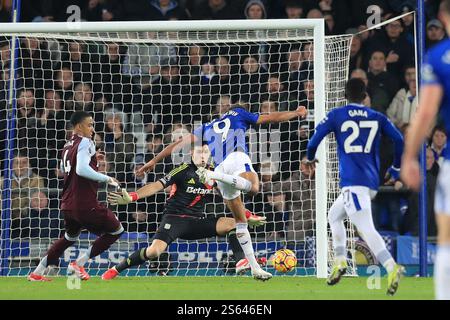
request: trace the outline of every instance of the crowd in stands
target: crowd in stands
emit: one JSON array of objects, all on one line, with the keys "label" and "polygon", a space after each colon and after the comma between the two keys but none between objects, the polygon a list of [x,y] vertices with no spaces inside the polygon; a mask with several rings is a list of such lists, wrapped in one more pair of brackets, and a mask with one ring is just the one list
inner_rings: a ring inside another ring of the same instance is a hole
[{"label": "crowd in stands", "polygon": [[[67,121],[74,110],[86,110],[93,114],[96,132],[95,143],[106,155],[105,160],[99,163],[99,171],[113,175],[129,189],[135,189],[160,178],[175,166],[170,158],[157,165],[155,171],[145,175],[136,175],[135,170],[159,153],[166,145],[192,130],[196,122],[206,122],[227,112],[234,104],[239,103],[252,112],[266,113],[293,109],[304,104],[312,114],[314,106],[312,42],[258,43],[241,45],[199,44],[151,44],[156,34],[149,32],[138,35],[147,42],[124,43],[84,41],[26,37],[20,38],[16,74],[16,131],[7,130],[8,93],[11,63],[10,43],[7,38],[0,39],[0,129],[1,171],[4,178],[4,153],[9,134],[14,134],[14,156],[11,185],[13,237],[58,237],[60,227],[58,205],[63,175],[59,170],[60,150],[72,133]],[[67,7],[75,4],[81,8],[81,19],[89,21],[225,19],[325,18],[327,35],[353,34],[348,74],[352,78],[362,78],[367,85],[368,95],[365,104],[387,115],[404,134],[417,107],[417,85],[414,46],[414,23],[412,14],[391,22],[378,29],[367,31],[368,5],[377,5],[383,20],[414,10],[415,1],[395,0],[266,0],[135,0],[53,0],[42,1],[22,0],[21,22],[68,21]],[[262,181],[261,193],[253,199],[246,199],[250,210],[268,217],[268,225],[254,230],[269,239],[300,241],[313,234],[315,210],[315,172],[300,163],[305,154],[307,142],[313,131],[313,122],[306,120],[287,124],[263,126],[257,130],[281,131],[281,163],[261,160],[255,164]],[[418,234],[418,210],[417,195],[406,192],[388,194],[380,193],[374,204],[374,218],[379,228],[405,234]],[[154,232],[165,202],[165,194],[158,194],[127,208],[119,208],[119,217],[129,232]],[[437,174],[447,139],[445,131],[438,125],[431,135],[427,154],[430,236],[435,235],[432,202]],[[427,48],[447,37],[443,25],[436,17],[439,1],[427,1]],[[385,184],[384,175],[392,160],[392,148],[382,147],[380,183]],[[223,214],[225,209],[219,196],[213,195],[214,204],[208,205],[207,213]],[[10,1],[4,1],[0,13],[0,22],[10,21]],[[105,201],[107,190],[101,186],[98,199]],[[397,182],[394,188],[402,189]]]}]

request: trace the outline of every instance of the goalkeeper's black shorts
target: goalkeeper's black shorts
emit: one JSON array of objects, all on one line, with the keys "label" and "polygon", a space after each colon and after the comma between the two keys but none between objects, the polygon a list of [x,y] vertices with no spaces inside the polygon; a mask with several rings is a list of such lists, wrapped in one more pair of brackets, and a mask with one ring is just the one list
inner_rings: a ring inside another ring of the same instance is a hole
[{"label": "goalkeeper's black shorts", "polygon": [[216,228],[217,222],[219,218],[214,216],[206,217],[197,217],[185,215],[177,215],[165,214],[153,239],[158,239],[167,243],[168,245],[179,238],[185,240],[198,240],[213,237],[217,235]]}]

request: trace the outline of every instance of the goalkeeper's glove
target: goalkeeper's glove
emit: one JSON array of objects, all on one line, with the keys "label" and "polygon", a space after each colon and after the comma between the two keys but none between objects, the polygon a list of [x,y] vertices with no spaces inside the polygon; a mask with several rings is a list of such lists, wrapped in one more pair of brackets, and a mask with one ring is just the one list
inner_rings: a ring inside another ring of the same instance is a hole
[{"label": "goalkeeper's glove", "polygon": [[107,199],[110,204],[115,205],[125,205],[131,202],[137,201],[139,198],[136,192],[132,192],[128,193],[125,189],[122,189],[122,192],[112,192],[108,193]]},{"label": "goalkeeper's glove", "polygon": [[247,220],[249,226],[253,227],[257,227],[262,226],[267,223],[266,218],[266,217],[259,216],[252,213],[248,210],[245,211]]}]

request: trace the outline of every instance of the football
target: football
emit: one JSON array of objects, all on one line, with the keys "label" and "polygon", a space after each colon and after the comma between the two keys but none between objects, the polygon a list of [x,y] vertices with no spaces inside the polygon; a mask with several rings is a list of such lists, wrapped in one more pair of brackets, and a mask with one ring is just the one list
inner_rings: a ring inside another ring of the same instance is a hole
[{"label": "football", "polygon": [[288,249],[279,249],[275,254],[273,261],[273,265],[276,270],[280,272],[285,273],[291,271],[296,267],[297,263],[297,259],[293,251],[292,251]]}]

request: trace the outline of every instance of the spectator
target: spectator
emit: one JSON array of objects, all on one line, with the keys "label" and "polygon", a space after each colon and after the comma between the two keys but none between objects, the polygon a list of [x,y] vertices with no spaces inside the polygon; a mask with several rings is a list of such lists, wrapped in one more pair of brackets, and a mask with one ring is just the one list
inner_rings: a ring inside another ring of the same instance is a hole
[{"label": "spectator", "polygon": [[261,191],[266,194],[272,190],[272,186],[275,182],[280,180],[278,167],[278,163],[273,161],[271,160],[273,159],[266,159],[268,160],[263,160],[260,165],[259,171],[261,176]]},{"label": "spectator", "polygon": [[149,20],[169,20],[173,18],[178,19],[184,18],[186,16],[176,0],[150,0],[150,9],[148,14]]},{"label": "spectator", "polygon": [[288,0],[287,2],[286,0],[285,10],[286,18],[291,19],[297,19],[304,18],[305,11],[304,7],[301,3],[300,1],[294,0]]},{"label": "spectator", "polygon": [[28,155],[32,160],[32,166],[37,167],[37,150],[38,142],[37,144],[38,135],[37,110],[35,105],[36,101],[33,89],[25,89],[18,92],[17,107],[18,112],[17,115],[17,148],[26,150]]},{"label": "spectator", "polygon": [[194,20],[215,20],[234,19],[238,19],[243,18],[241,14],[235,9],[235,7],[230,4],[225,0],[205,0],[193,11],[192,16]]},{"label": "spectator", "polygon": [[327,13],[322,17],[325,19],[326,27],[326,35],[333,35],[337,34],[335,28],[336,30],[336,22],[334,17],[331,13]]},{"label": "spectator", "polygon": [[320,19],[324,18],[322,11],[321,11],[318,9],[314,8],[309,11],[308,12],[306,18],[309,19]]},{"label": "spectator", "polygon": [[62,46],[61,62],[63,67],[69,67],[72,72],[74,82],[93,82],[93,75],[98,74],[99,70],[100,72],[99,56],[95,54],[91,53],[87,53],[86,44],[81,42],[75,41],[70,41]]},{"label": "spectator", "polygon": [[[149,161],[162,151],[164,147],[163,140],[163,136],[158,134],[148,134],[146,138],[146,145],[144,155],[145,153],[145,162]],[[151,172],[147,173],[146,180],[150,182],[155,181],[164,176],[172,167],[170,160],[170,158],[165,158],[163,161],[156,164],[155,169]]]},{"label": "spectator", "polygon": [[[11,197],[12,219],[16,219],[28,216],[28,208],[30,201],[31,192],[44,188],[44,179],[32,171],[30,165],[29,158],[22,154],[17,154],[13,160],[13,169],[11,179]],[[0,186],[3,186],[3,179],[0,177]]]},{"label": "spectator", "polygon": [[176,53],[175,47],[170,44],[151,44],[147,42],[153,39],[156,39],[157,35],[156,32],[145,32],[139,34],[140,38],[145,39],[146,43],[136,44],[132,44],[128,46],[128,51],[123,63],[122,71],[123,73],[132,77],[134,83],[143,86],[148,86],[156,82],[159,78],[160,67],[164,65],[170,64],[172,58]]},{"label": "spectator", "polygon": [[107,159],[111,166],[111,171],[116,173],[116,178],[120,181],[126,181],[126,174],[131,171],[136,149],[136,138],[130,133],[125,133],[123,121],[120,115],[116,113],[106,114],[105,120],[106,124],[105,137],[105,150],[107,155]]},{"label": "spectator", "polygon": [[402,20],[394,20],[385,26],[385,30],[378,33],[368,41],[368,48],[369,56],[372,52],[379,51],[383,51],[386,57],[387,71],[393,75],[399,74],[404,70],[406,66],[413,63],[413,47],[405,37],[403,33],[404,29]]},{"label": "spectator", "polygon": [[362,50],[362,40],[360,36],[358,35],[353,35],[350,50],[350,57],[349,68],[350,72],[351,72],[356,69],[360,69],[362,68],[364,56]]},{"label": "spectator", "polygon": [[211,116],[211,120],[216,119],[214,118],[219,118],[224,114],[230,110],[232,105],[230,96],[226,95],[221,95],[217,100],[217,101]]},{"label": "spectator", "polygon": [[9,46],[9,42],[7,41],[3,41],[1,42],[0,43],[0,68],[1,70],[5,70],[7,65],[8,66],[9,66],[11,57],[11,52]]},{"label": "spectator", "polygon": [[145,163],[145,156],[142,154],[136,154],[136,156],[134,160],[134,165],[132,166],[132,170],[128,173],[127,178],[127,189],[136,190],[146,185],[148,181],[147,178],[147,174],[145,173],[141,174],[137,174],[136,171],[142,167]]},{"label": "spectator", "polygon": [[287,54],[287,72],[282,72],[283,77],[281,82],[288,82],[288,86],[287,88],[290,94],[290,101],[298,101],[302,98],[300,94],[302,90],[301,89],[300,83],[307,79],[309,75],[309,62],[305,60],[306,55],[298,48],[292,48]]},{"label": "spectator", "polygon": [[264,209],[264,214],[267,218],[267,223],[264,228],[265,237],[266,241],[277,240],[281,238],[285,235],[286,229],[286,222],[285,222],[288,218],[290,213],[288,210],[286,200],[286,194],[282,188],[282,184],[280,182],[276,182],[271,185],[270,190],[267,191],[265,196],[267,200],[267,204]]},{"label": "spectator", "polygon": [[388,107],[394,96],[399,89],[398,79],[390,73],[386,71],[386,59],[385,54],[381,51],[376,51],[371,54],[369,62],[368,84],[369,92],[371,93],[372,103],[374,109],[385,114]]},{"label": "spectator", "polygon": [[106,1],[96,0],[89,0],[87,5],[82,11],[82,15],[86,21],[117,21],[121,20],[121,14],[123,10],[122,4],[120,0],[110,0]]},{"label": "spectator", "polygon": [[[174,122],[179,122],[185,120],[187,123],[191,121],[190,117],[194,111],[192,110],[187,110],[192,108],[191,104],[186,103],[183,110],[183,101],[185,92],[181,80],[179,67],[176,65],[166,65],[161,68],[161,77],[158,82],[153,85],[152,92],[152,107],[159,106],[161,111],[163,128],[161,129],[165,130],[165,126],[167,126]],[[152,119],[144,116],[144,123],[151,123]],[[200,113],[199,110],[195,110],[196,115]],[[153,115],[146,112],[148,116],[153,117]]]},{"label": "spectator", "polygon": [[100,62],[101,66],[100,70],[100,74],[94,76],[93,91],[96,92],[102,92],[102,94],[108,97],[111,102],[128,103],[131,101],[131,80],[130,76],[122,72],[122,66],[126,57],[126,47],[122,46],[117,43],[111,42],[106,43],[105,53],[100,58]]},{"label": "spectator", "polygon": [[261,85],[267,81],[267,73],[259,63],[257,56],[244,56],[242,60],[241,70],[240,85],[240,98],[244,101],[254,104],[260,100],[261,89]]},{"label": "spectator", "polygon": [[314,103],[315,95],[314,84],[314,80],[312,79],[309,79],[303,82],[305,98],[298,104],[293,104],[292,108],[296,107],[299,105],[305,106],[308,110],[308,114],[305,120],[309,122],[310,122],[312,126],[314,123]]},{"label": "spectator", "polygon": [[436,162],[437,162],[439,166],[441,166],[444,160],[443,153],[445,152],[447,145],[447,136],[445,128],[440,126],[436,126],[433,131],[431,137],[431,148],[435,155]]},{"label": "spectator", "polygon": [[291,213],[288,221],[286,241],[305,241],[305,238],[313,235],[314,231],[315,209],[315,170],[309,166],[306,165],[302,162],[306,159],[306,155],[302,157],[302,161],[300,165],[300,171],[296,171],[292,173],[291,177],[283,181],[282,188],[287,197],[287,203],[289,210]]},{"label": "spectator", "polygon": [[41,39],[28,37],[22,39],[19,49],[19,71],[22,76],[25,87],[33,88],[37,97],[40,98],[42,97],[41,91],[45,88],[51,86],[51,65],[50,54],[47,48],[46,42],[39,40]]},{"label": "spectator", "polygon": [[427,28],[426,35],[427,33],[426,44],[426,48],[428,49],[435,45],[439,42],[445,38],[445,30],[443,25],[441,21],[437,19],[433,19],[427,23]]},{"label": "spectator", "polygon": [[264,3],[260,0],[249,0],[247,4],[244,11],[245,13],[245,17],[248,19],[265,19],[267,18],[266,9]]},{"label": "spectator", "polygon": [[0,3],[0,22],[11,22],[11,18],[12,8],[13,1],[3,1],[1,2]]},{"label": "spectator", "polygon": [[[218,82],[219,82],[218,89],[220,95],[235,95],[239,93],[239,86],[238,79],[232,79],[236,77],[236,71],[233,72],[230,63],[229,58],[224,55],[218,56],[215,60],[216,71],[219,77]],[[232,73],[234,76],[233,78]]]},{"label": "spectator", "polygon": [[[73,73],[69,67],[64,66],[55,72],[55,90],[59,91],[63,101],[64,101],[64,106],[66,111],[73,111],[73,104],[71,101],[73,98],[73,90],[74,82]],[[68,112],[70,113],[66,113],[66,119],[69,120],[72,113]]]},{"label": "spectator", "polygon": [[31,196],[28,219],[29,219],[30,233],[30,237],[33,238],[43,239],[44,238],[59,238],[60,234],[63,229],[63,220],[61,216],[60,218],[59,210],[51,209],[49,207],[49,200],[47,196],[44,192],[40,191],[35,191]]},{"label": "spectator", "polygon": [[418,101],[416,93],[416,83],[415,78],[414,80],[410,80],[408,89],[401,88],[394,98],[389,107],[386,113],[390,120],[399,128],[403,127],[404,125],[409,124],[416,111],[418,105]]},{"label": "spectator", "polygon": [[65,143],[65,126],[66,128],[65,112],[63,109],[63,103],[59,93],[54,90],[46,90],[44,98],[44,108],[37,120],[38,126],[38,156],[39,160],[38,165],[40,175],[51,180],[57,177],[53,174],[58,166],[58,153],[62,148]]},{"label": "spectator", "polygon": [[278,102],[278,110],[276,111],[288,111],[289,109],[289,96],[288,92],[284,90],[284,86],[280,81],[280,80],[277,75],[273,75],[269,77],[269,78],[266,85],[266,92],[269,100]]},{"label": "spectator", "polygon": [[95,133],[94,135],[94,139],[93,139],[95,144],[96,150],[100,151],[101,152],[105,152],[105,145],[103,137],[101,133]]},{"label": "spectator", "polygon": [[414,46],[415,40],[415,35],[414,37],[415,32],[414,27],[414,13],[409,12],[413,12],[416,9],[412,6],[407,4],[402,8],[402,14],[406,13],[411,13],[409,14],[407,15],[402,18],[404,28],[404,32],[403,32],[406,39],[411,46]]},{"label": "spectator", "polygon": [[[433,150],[428,147],[426,153],[426,167],[427,171],[426,175],[427,185],[427,209],[426,207],[427,215],[427,229],[429,237],[436,237],[437,233],[437,229],[435,219],[434,204],[433,200],[435,196],[437,178],[439,171],[439,166],[436,161]],[[419,195],[416,193],[411,193],[409,200],[409,209],[406,217],[405,218],[405,222],[408,232],[415,236],[419,236]]]},{"label": "spectator", "polygon": [[92,112],[93,110],[93,94],[92,89],[90,84],[86,83],[78,83],[74,88],[74,97],[73,95],[74,101],[73,100],[74,106],[74,111],[80,111],[82,110],[88,112]]},{"label": "spectator", "polygon": [[346,1],[328,0],[319,0],[318,3],[320,9],[323,13],[329,30],[329,34],[344,34],[346,29],[349,27],[350,21],[349,10],[348,5]]}]

